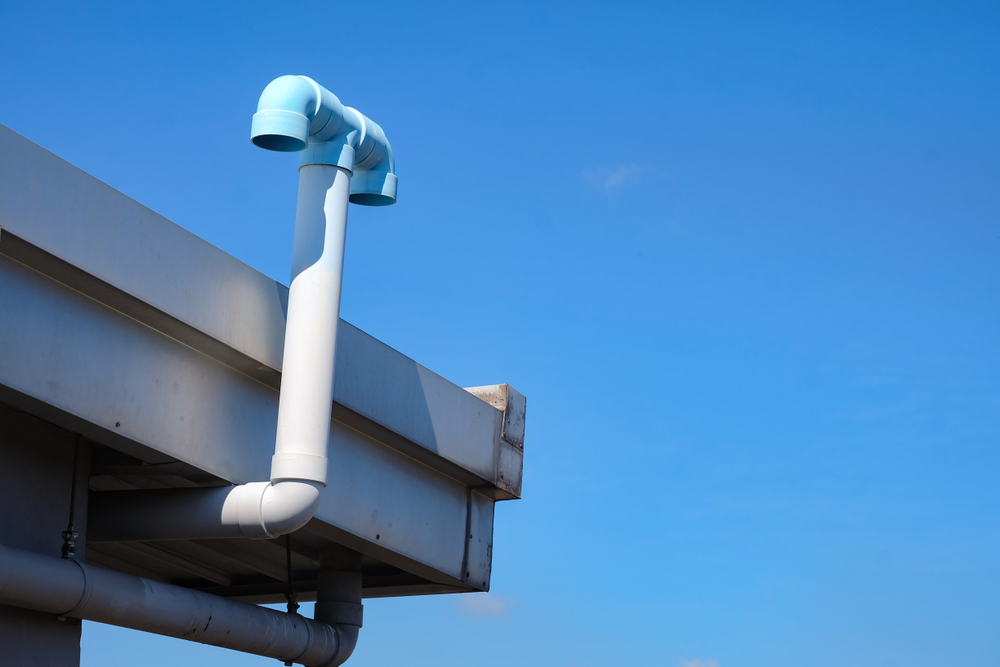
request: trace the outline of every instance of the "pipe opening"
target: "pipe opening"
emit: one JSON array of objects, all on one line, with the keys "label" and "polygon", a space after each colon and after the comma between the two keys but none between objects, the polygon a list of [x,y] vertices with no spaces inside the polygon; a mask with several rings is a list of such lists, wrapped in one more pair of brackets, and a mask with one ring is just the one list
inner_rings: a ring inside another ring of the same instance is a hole
[{"label": "pipe opening", "polygon": [[301,113],[285,109],[261,109],[252,116],[251,131],[251,140],[255,145],[268,150],[283,152],[295,152],[303,150],[307,145],[310,127],[310,119]]},{"label": "pipe opening", "polygon": [[296,152],[306,149],[307,142],[296,137],[278,134],[264,134],[252,137],[252,143],[263,149],[280,152]]},{"label": "pipe opening", "polygon": [[368,206],[387,206],[395,203],[395,198],[385,195],[380,194],[360,193],[350,194],[349,199],[351,203]]}]

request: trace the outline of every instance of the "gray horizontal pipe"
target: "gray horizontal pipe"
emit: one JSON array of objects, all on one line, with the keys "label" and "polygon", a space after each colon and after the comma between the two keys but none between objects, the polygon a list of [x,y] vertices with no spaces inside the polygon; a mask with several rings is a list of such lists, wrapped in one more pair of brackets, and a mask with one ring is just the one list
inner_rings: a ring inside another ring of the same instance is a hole
[{"label": "gray horizontal pipe", "polygon": [[[289,614],[188,589],[85,564],[78,561],[45,556],[0,545],[0,603],[54,614],[94,621],[231,649],[315,667],[341,664],[350,655],[358,628],[353,627],[339,628],[294,614]],[[343,643],[346,655],[337,656]]]},{"label": "gray horizontal pipe", "polygon": [[241,487],[219,487],[91,492],[88,509],[87,542],[100,542],[187,539],[244,538],[235,511],[225,512],[225,506],[232,493]]}]

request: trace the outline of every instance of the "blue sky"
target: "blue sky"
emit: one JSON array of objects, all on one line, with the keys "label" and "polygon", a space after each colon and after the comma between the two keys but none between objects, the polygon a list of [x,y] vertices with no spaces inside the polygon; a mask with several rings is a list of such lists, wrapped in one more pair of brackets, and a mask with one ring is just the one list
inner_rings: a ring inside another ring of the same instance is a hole
[{"label": "blue sky", "polygon": [[[701,667],[997,665],[1000,661],[1000,302],[1000,8],[994,3],[499,3],[495,4],[349,3],[8,3],[0,8],[0,121],[277,280],[288,281],[296,187],[296,158],[257,150],[248,140],[250,119],[263,86],[280,74],[307,74],[383,125],[396,153],[400,203],[388,209],[351,208],[342,316],[463,387],[508,381],[528,397],[524,500],[497,506],[493,587],[490,595],[369,601],[361,644],[351,664]],[[271,661],[88,623],[83,642],[83,666],[270,665]]]}]

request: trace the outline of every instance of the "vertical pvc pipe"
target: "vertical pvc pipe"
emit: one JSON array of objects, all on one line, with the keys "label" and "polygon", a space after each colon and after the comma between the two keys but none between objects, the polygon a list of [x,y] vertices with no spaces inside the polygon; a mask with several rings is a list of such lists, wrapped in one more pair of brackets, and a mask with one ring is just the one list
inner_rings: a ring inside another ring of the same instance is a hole
[{"label": "vertical pvc pipe", "polygon": [[351,172],[338,166],[312,164],[301,167],[295,229],[292,274],[287,314],[275,455],[272,460],[271,481],[292,480],[310,481],[325,485],[327,464],[326,453],[331,419],[334,365],[340,302]]}]

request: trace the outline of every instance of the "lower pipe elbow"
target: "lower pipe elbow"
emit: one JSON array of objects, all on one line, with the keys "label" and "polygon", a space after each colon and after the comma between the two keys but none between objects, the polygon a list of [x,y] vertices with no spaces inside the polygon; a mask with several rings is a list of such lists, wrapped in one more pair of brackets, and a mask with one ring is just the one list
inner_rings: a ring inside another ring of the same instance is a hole
[{"label": "lower pipe elbow", "polygon": [[357,626],[347,625],[337,625],[336,628],[339,640],[337,652],[332,660],[323,667],[337,667],[345,663],[352,655],[357,645],[361,628]]},{"label": "lower pipe elbow", "polygon": [[[363,624],[363,578],[360,570],[361,554],[349,550],[338,549],[321,554],[314,616],[316,620],[335,628],[338,641],[338,648],[332,659],[323,667],[335,667],[344,663],[351,657],[357,644],[360,630]],[[348,567],[353,569],[331,569],[335,568]]]},{"label": "lower pipe elbow", "polygon": [[240,530],[245,537],[252,539],[270,539],[293,532],[303,526],[314,516],[320,502],[320,485],[310,482],[291,480],[287,480],[276,483],[266,482],[251,483],[238,487],[238,495],[235,499],[235,509]]},{"label": "lower pipe elbow", "polygon": [[269,533],[278,536],[293,532],[304,526],[315,514],[319,506],[321,489],[317,483],[301,481],[284,481],[279,483],[269,485],[262,498],[261,513]]}]

